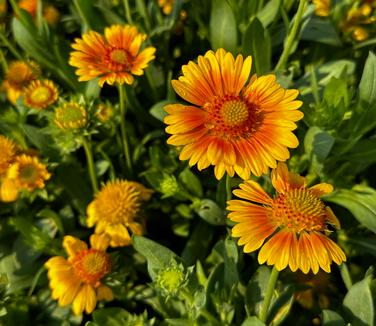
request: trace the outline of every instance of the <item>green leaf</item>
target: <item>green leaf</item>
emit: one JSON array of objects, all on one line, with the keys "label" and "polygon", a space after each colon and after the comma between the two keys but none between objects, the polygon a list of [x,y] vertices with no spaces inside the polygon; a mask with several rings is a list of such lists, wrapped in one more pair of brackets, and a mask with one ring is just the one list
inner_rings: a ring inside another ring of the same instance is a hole
[{"label": "green leaf", "polygon": [[341,316],[336,312],[332,311],[333,310],[324,309],[322,313],[322,325],[325,326],[345,326],[345,322]]},{"label": "green leaf", "polygon": [[371,277],[367,277],[359,282],[354,284],[350,289],[346,295],[343,302],[344,307],[347,308],[347,312],[349,313],[352,325],[357,326],[373,325],[374,321],[374,308],[372,296],[370,288]]},{"label": "green leaf", "polygon": [[356,144],[350,152],[346,153],[345,158],[347,160],[352,162],[361,163],[371,163],[376,162],[376,139],[365,139],[367,140],[362,140],[357,142]]},{"label": "green leaf", "polygon": [[271,70],[271,42],[269,33],[267,29],[265,29],[258,18],[254,18],[246,30],[243,35],[242,44],[242,48],[244,56],[252,55],[253,59],[253,63],[257,74],[262,74]]},{"label": "green leaf", "polygon": [[322,130],[318,127],[314,126],[309,129],[306,134],[304,141],[304,145],[305,151],[308,155],[317,157],[318,161],[323,162],[329,154],[331,150],[335,140],[328,132]]},{"label": "green leaf", "polygon": [[93,312],[93,319],[96,324],[103,326],[120,326],[125,325],[127,321],[128,322],[131,315],[129,312],[123,309],[119,308],[112,307],[110,308],[98,309]]},{"label": "green leaf", "polygon": [[172,260],[181,261],[181,260],[174,252],[167,248],[151,240],[144,237],[138,236],[133,236],[133,245],[134,249],[146,258],[148,266],[148,270],[150,277],[154,280],[159,270],[164,268],[170,264]]},{"label": "green leaf", "polygon": [[164,100],[159,102],[158,102],[151,107],[149,111],[150,114],[154,117],[162,122],[167,114],[167,113],[164,109],[164,108],[166,105],[176,103],[176,101]]},{"label": "green leaf", "polygon": [[335,203],[348,209],[359,222],[364,226],[375,233],[376,233],[376,191],[372,188],[366,186],[360,185],[356,185],[351,190],[343,189],[335,191],[334,193],[325,197],[325,199],[331,202]]},{"label": "green leaf", "polygon": [[[350,99],[349,97],[347,85],[346,81],[343,80],[339,78],[333,77],[332,77],[329,82],[326,86],[324,90],[324,95],[323,97],[325,101],[328,105],[333,107],[336,108],[340,105],[341,101],[343,101],[345,107],[348,107]],[[342,114],[343,115],[344,111]]]},{"label": "green leaf", "polygon": [[258,20],[262,23],[265,28],[270,24],[273,22],[277,15],[281,4],[281,0],[271,0],[267,2],[267,3],[264,7],[257,15]]},{"label": "green leaf", "polygon": [[276,326],[281,324],[285,319],[288,315],[292,307],[294,300],[294,291],[293,287],[287,287],[279,296],[272,306],[271,305],[270,311],[268,314],[268,318],[270,321],[269,325],[272,326]]},{"label": "green leaf", "polygon": [[210,20],[210,41],[213,49],[216,50],[220,48],[224,48],[228,51],[233,52],[236,50],[237,42],[237,26],[234,13],[229,5],[226,0],[212,0],[212,6]]},{"label": "green leaf", "polygon": [[342,44],[341,40],[340,40],[334,27],[330,20],[320,18],[313,16],[309,20],[304,26],[301,33],[301,40],[307,40],[334,46],[341,46]]},{"label": "green leaf", "polygon": [[207,222],[214,225],[224,225],[225,223],[225,211],[216,204],[213,200],[209,199],[202,199],[197,207],[195,207],[195,210],[198,215]]},{"label": "green leaf", "polygon": [[244,320],[241,326],[265,326],[265,322],[264,324],[259,318],[255,316],[251,316]]},{"label": "green leaf", "polygon": [[199,178],[187,167],[179,174],[179,179],[180,181],[186,188],[190,193],[198,197],[202,197],[203,195],[203,191],[201,183]]},{"label": "green leaf", "polygon": [[252,276],[247,286],[245,299],[246,307],[247,311],[249,315],[260,315],[261,308],[270,276],[270,269],[265,266],[260,266],[257,270]]}]

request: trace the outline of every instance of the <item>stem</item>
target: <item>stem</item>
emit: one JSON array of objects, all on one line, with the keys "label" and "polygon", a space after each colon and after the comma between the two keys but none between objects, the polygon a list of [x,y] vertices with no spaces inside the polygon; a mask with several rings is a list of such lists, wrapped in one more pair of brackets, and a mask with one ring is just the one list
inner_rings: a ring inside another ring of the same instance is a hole
[{"label": "stem", "polygon": [[260,314],[260,320],[265,323],[266,321],[267,315],[271,301],[274,291],[275,286],[278,278],[279,273],[277,269],[273,267],[268,283],[262,307]]},{"label": "stem", "polygon": [[[210,322],[214,325],[218,324],[218,320],[206,309],[205,308],[201,308],[199,311],[200,315],[201,315]],[[190,306],[192,306],[194,302],[194,298],[188,289],[182,289],[180,293],[181,293],[184,299],[188,302]]]},{"label": "stem", "polygon": [[126,97],[124,86],[122,85],[118,85],[119,97],[120,112],[121,124],[121,134],[123,146],[124,156],[125,158],[128,171],[131,175],[133,172],[132,163],[129,148],[126,132],[125,117],[126,112],[125,107],[125,95]]},{"label": "stem", "polygon": [[146,77],[150,86],[152,93],[152,94],[154,101],[157,101],[158,99],[158,94],[156,86],[153,78],[151,74],[149,69],[146,69],[145,72]]},{"label": "stem", "polygon": [[231,178],[227,172],[226,174],[226,196],[227,194],[226,198],[227,200],[231,200],[232,196],[231,187]]},{"label": "stem", "polygon": [[21,55],[16,49],[9,41],[5,35],[4,37],[3,31],[0,31],[0,39],[3,43],[9,50],[13,55],[13,56],[19,60],[23,60],[22,56]]},{"label": "stem", "polygon": [[1,49],[0,47],[0,60],[2,68],[4,75],[5,75],[8,69],[8,65],[2,50]]},{"label": "stem", "polygon": [[79,2],[77,0],[73,0],[74,5],[81,19],[86,26],[85,30],[92,29],[88,20],[84,12],[80,6]]},{"label": "stem", "polygon": [[26,27],[30,26],[29,22],[26,20],[22,12],[21,12],[19,7],[15,0],[9,0],[11,6],[16,16],[21,22],[25,27]]},{"label": "stem", "polygon": [[92,185],[93,191],[95,194],[98,190],[98,181],[97,181],[95,169],[93,156],[92,152],[91,141],[86,138],[87,137],[82,137],[82,141],[86,156],[87,160],[88,170],[89,168],[89,173]]},{"label": "stem", "polygon": [[123,0],[123,3],[125,15],[126,19],[129,24],[133,24],[133,21],[131,17],[129,4],[128,0]]},{"label": "stem", "polygon": [[300,0],[298,10],[291,30],[287,37],[286,43],[281,56],[275,68],[276,71],[284,69],[285,66],[287,61],[290,54],[291,49],[294,42],[299,29],[300,24],[303,14],[306,3],[307,0]]}]

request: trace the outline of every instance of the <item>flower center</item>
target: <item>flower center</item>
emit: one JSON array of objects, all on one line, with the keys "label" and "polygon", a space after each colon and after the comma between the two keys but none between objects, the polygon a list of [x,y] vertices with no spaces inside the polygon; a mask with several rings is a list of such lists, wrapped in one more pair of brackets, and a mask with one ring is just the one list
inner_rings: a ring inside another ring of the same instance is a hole
[{"label": "flower center", "polygon": [[129,63],[129,56],[127,52],[125,50],[121,49],[115,49],[110,52],[110,59],[115,63],[123,65],[128,65]]},{"label": "flower center", "polygon": [[278,226],[292,229],[298,233],[302,231],[321,231],[325,229],[326,214],[325,205],[320,199],[307,189],[293,189],[284,194],[281,194],[273,200],[271,214],[272,219]]},{"label": "flower center", "polygon": [[31,101],[35,103],[43,103],[49,100],[52,94],[51,90],[47,87],[43,86],[41,86],[32,91],[32,92],[30,96]]},{"label": "flower center", "polygon": [[226,95],[222,97],[217,97],[213,100],[205,104],[203,108],[208,112],[208,118],[205,125],[209,131],[210,134],[229,140],[235,140],[239,138],[249,138],[259,127],[263,121],[263,117],[262,113],[257,106],[244,100],[240,96]]},{"label": "flower center", "polygon": [[95,285],[99,282],[102,277],[109,273],[110,269],[110,259],[108,254],[103,251],[98,250],[94,249],[89,249],[87,250],[82,250],[73,258],[72,262],[76,275],[82,280],[87,283]]},{"label": "flower center", "polygon": [[36,168],[33,164],[27,164],[23,166],[22,166],[20,170],[20,177],[24,182],[29,183],[33,183],[37,180],[38,176],[38,172]]}]

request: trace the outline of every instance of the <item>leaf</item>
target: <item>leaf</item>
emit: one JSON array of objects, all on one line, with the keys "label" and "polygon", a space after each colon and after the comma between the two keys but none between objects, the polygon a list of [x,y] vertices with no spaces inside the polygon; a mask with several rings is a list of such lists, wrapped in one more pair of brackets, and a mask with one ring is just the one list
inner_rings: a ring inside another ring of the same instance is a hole
[{"label": "leaf", "polygon": [[330,45],[335,46],[341,46],[342,44],[341,40],[340,40],[334,27],[330,20],[326,19],[319,18],[314,16],[312,16],[307,22],[302,29],[301,36],[301,40],[307,40]]},{"label": "leaf", "polygon": [[294,288],[292,287],[287,287],[279,296],[270,309],[270,311],[268,314],[268,318],[270,321],[269,325],[272,326],[276,326],[281,324],[285,319],[288,315],[292,307],[294,300]]},{"label": "leaf", "polygon": [[186,188],[190,193],[198,197],[202,197],[203,195],[203,191],[201,183],[199,178],[187,167],[180,173],[179,178],[181,182]]},{"label": "leaf", "polygon": [[224,225],[225,223],[225,211],[218,206],[213,200],[209,199],[202,199],[197,207],[194,209],[199,216],[207,222],[214,225]]},{"label": "leaf", "polygon": [[324,197],[325,199],[331,202],[335,203],[348,209],[359,222],[364,226],[375,233],[376,233],[376,191],[372,188],[365,186],[357,185],[352,188],[352,190],[342,189],[336,191],[332,194]]},{"label": "leaf", "polygon": [[323,162],[329,154],[331,150],[335,140],[329,133],[320,129],[319,127],[313,126],[307,132],[304,141],[304,147],[306,153],[312,156],[316,156],[319,161]]},{"label": "leaf", "polygon": [[376,139],[365,139],[367,140],[362,140],[356,143],[356,144],[350,152],[346,153],[345,158],[346,160],[359,163],[371,163],[376,162]]},{"label": "leaf", "polygon": [[281,4],[281,0],[271,0],[267,2],[267,3],[264,7],[257,15],[258,20],[262,23],[265,28],[270,24],[273,22],[277,15]]},{"label": "leaf", "polygon": [[332,311],[333,310],[324,309],[322,315],[323,313],[322,322],[322,326],[345,326],[345,322],[341,316],[336,312]]},{"label": "leaf", "polygon": [[370,281],[371,277],[367,277],[359,282],[354,284],[350,289],[346,295],[344,299],[343,304],[350,316],[351,322],[353,326],[364,326],[373,325],[374,321],[374,309],[372,296],[370,288]]},{"label": "leaf", "polygon": [[159,102],[158,102],[151,107],[149,111],[150,114],[154,117],[162,122],[167,114],[167,113],[164,109],[164,108],[166,105],[176,103],[176,101],[164,100]]},{"label": "leaf", "polygon": [[148,270],[150,277],[154,280],[159,270],[164,268],[170,264],[172,260],[181,261],[181,260],[174,252],[167,248],[147,238],[139,236],[132,236],[134,249],[146,258],[148,266]]},{"label": "leaf", "polygon": [[251,316],[244,320],[241,326],[265,326],[265,322],[264,324],[259,318],[255,316]]},{"label": "leaf", "polygon": [[253,315],[259,315],[260,313],[263,300],[270,276],[270,269],[265,266],[260,266],[257,270],[252,276],[247,286],[245,299],[246,307],[248,314]]},{"label": "leaf", "polygon": [[125,325],[125,322],[127,322],[130,316],[129,312],[123,309],[119,308],[112,307],[110,308],[98,309],[93,312],[93,319],[96,324],[106,326],[120,326]]},{"label": "leaf", "polygon": [[226,0],[212,0],[212,6],[210,20],[210,41],[213,49],[216,50],[220,48],[224,48],[228,51],[233,52],[236,50],[237,42],[237,26],[234,13],[229,5]]},{"label": "leaf", "polygon": [[242,48],[244,56],[252,55],[253,61],[255,68],[257,74],[261,74],[271,70],[271,42],[269,33],[267,29],[265,29],[258,18],[254,18],[246,30],[243,35],[242,44]]}]

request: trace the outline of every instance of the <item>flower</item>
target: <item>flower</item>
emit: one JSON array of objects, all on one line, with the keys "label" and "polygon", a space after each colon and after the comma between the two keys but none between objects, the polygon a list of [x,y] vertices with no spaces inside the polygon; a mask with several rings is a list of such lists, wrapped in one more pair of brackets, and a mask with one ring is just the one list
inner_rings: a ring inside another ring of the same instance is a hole
[{"label": "flower", "polygon": [[37,0],[20,0],[18,3],[19,8],[24,10],[28,12],[29,12],[32,17],[35,17],[37,9]]},{"label": "flower", "polygon": [[72,304],[72,308],[75,315],[79,315],[84,311],[89,314],[92,313],[95,308],[97,301],[103,300],[110,301],[113,299],[112,289],[101,283],[102,278],[110,272],[111,264],[109,255],[105,252],[108,246],[108,238],[95,235],[90,236],[91,249],[89,249],[86,243],[70,235],[64,237],[63,242],[63,246],[68,255],[68,259],[61,256],[56,256],[49,259],[44,265],[48,270],[49,285],[52,290],[52,298],[58,300],[58,304],[61,306]]},{"label": "flower", "polygon": [[312,1],[315,6],[315,14],[318,16],[324,17],[328,17],[330,12],[330,0],[312,0]]},{"label": "flower", "polygon": [[163,14],[168,15],[172,12],[173,7],[174,3],[174,0],[158,0],[158,6],[162,8]]},{"label": "flower", "polygon": [[190,270],[186,272],[184,266],[180,263],[179,265],[175,260],[171,260],[169,264],[158,271],[154,283],[156,287],[161,293],[162,295],[167,296],[175,296],[187,283],[189,278]]},{"label": "flower", "polygon": [[13,141],[2,135],[0,135],[0,154],[1,152],[0,159],[0,178],[5,175],[8,169],[13,162],[16,156],[17,150],[17,146]]},{"label": "flower", "polygon": [[24,154],[17,156],[13,164],[9,168],[7,172],[7,178],[15,181],[18,189],[32,191],[38,188],[42,190],[45,186],[45,181],[50,179],[51,175],[47,170],[46,165],[40,162],[36,156],[31,156]]},{"label": "flower", "polygon": [[55,7],[51,5],[47,5],[47,6],[43,8],[43,16],[47,23],[51,26],[55,26],[59,21],[60,17],[60,13]]},{"label": "flower", "polygon": [[43,109],[54,103],[58,97],[58,91],[56,87],[53,82],[54,81],[48,80],[42,80],[44,81],[37,80],[33,80],[26,88],[23,93],[24,95],[24,101],[27,106],[37,109]]},{"label": "flower", "polygon": [[3,202],[12,202],[18,199],[18,188],[16,183],[14,180],[7,178],[3,178],[5,179],[0,179],[0,201]]},{"label": "flower", "polygon": [[72,51],[69,62],[71,66],[77,67],[76,73],[79,77],[79,81],[87,81],[100,76],[98,83],[102,87],[105,82],[111,85],[115,83],[121,84],[132,84],[134,80],[133,75],[142,75],[149,62],[155,58],[154,52],[157,50],[153,47],[148,47],[140,52],[140,48],[143,42],[146,38],[146,34],[140,34],[135,26],[125,25],[113,25],[104,29],[104,36],[98,33],[93,31],[83,34],[82,39],[77,38],[72,46],[76,51]]},{"label": "flower", "polygon": [[299,269],[306,274],[311,270],[316,275],[321,267],[325,272],[330,272],[330,265],[333,260],[338,265],[347,260],[346,256],[340,247],[327,236],[329,232],[328,225],[332,225],[339,229],[340,225],[338,220],[330,208],[320,200],[320,196],[332,192],[333,188],[330,184],[323,183],[307,188],[305,178],[289,171],[284,163],[279,163],[276,169],[271,172],[272,183],[277,192],[276,198],[272,199],[256,182],[249,180],[240,185],[240,189],[236,189],[233,193],[242,199],[229,201],[227,209],[232,212],[227,216],[233,221],[238,223],[232,229],[233,237],[240,237],[237,245],[244,245],[244,252],[249,253],[261,248],[258,257],[259,264],[267,263],[269,265],[275,265],[276,270],[281,270],[289,266],[292,271]]},{"label": "flower", "polygon": [[113,115],[114,114],[113,109],[110,105],[102,103],[100,103],[96,108],[95,116],[99,119],[98,120],[104,123],[111,119],[111,118]]},{"label": "flower", "polygon": [[140,235],[143,233],[143,226],[135,220],[140,211],[142,202],[147,201],[151,198],[152,191],[146,188],[140,183],[124,180],[108,181],[96,195],[95,199],[87,206],[87,224],[89,228],[95,226],[95,233],[100,234],[105,234],[111,238],[110,246],[114,247],[130,245],[131,241],[128,229],[132,231],[133,234]]},{"label": "flower", "polygon": [[181,97],[194,105],[175,104],[164,106],[168,114],[163,121],[168,125],[165,131],[173,135],[167,140],[168,144],[184,147],[180,153],[180,160],[189,160],[190,167],[196,164],[199,170],[206,168],[210,165],[215,165],[214,171],[217,179],[221,179],[226,171],[231,177],[236,173],[244,179],[248,179],[251,173],[258,176],[267,172],[268,167],[276,168],[276,160],[284,161],[290,157],[287,147],[294,148],[298,146],[298,140],[292,132],[297,126],[294,122],[302,118],[304,114],[297,110],[303,103],[294,99],[300,94],[297,90],[285,90],[277,83],[275,75],[267,75],[258,78],[255,74],[246,85],[250,73],[252,60],[250,56],[243,60],[242,55],[238,55],[235,61],[232,54],[220,48],[217,52],[209,51],[203,56],[198,56],[198,65],[192,61],[182,67],[183,75],[177,80],[172,80],[172,86]]},{"label": "flower", "polygon": [[74,101],[69,102],[65,103],[57,108],[56,107],[55,113],[54,120],[57,126],[61,129],[78,129],[84,127],[87,123],[87,113],[85,107],[81,105]]}]

